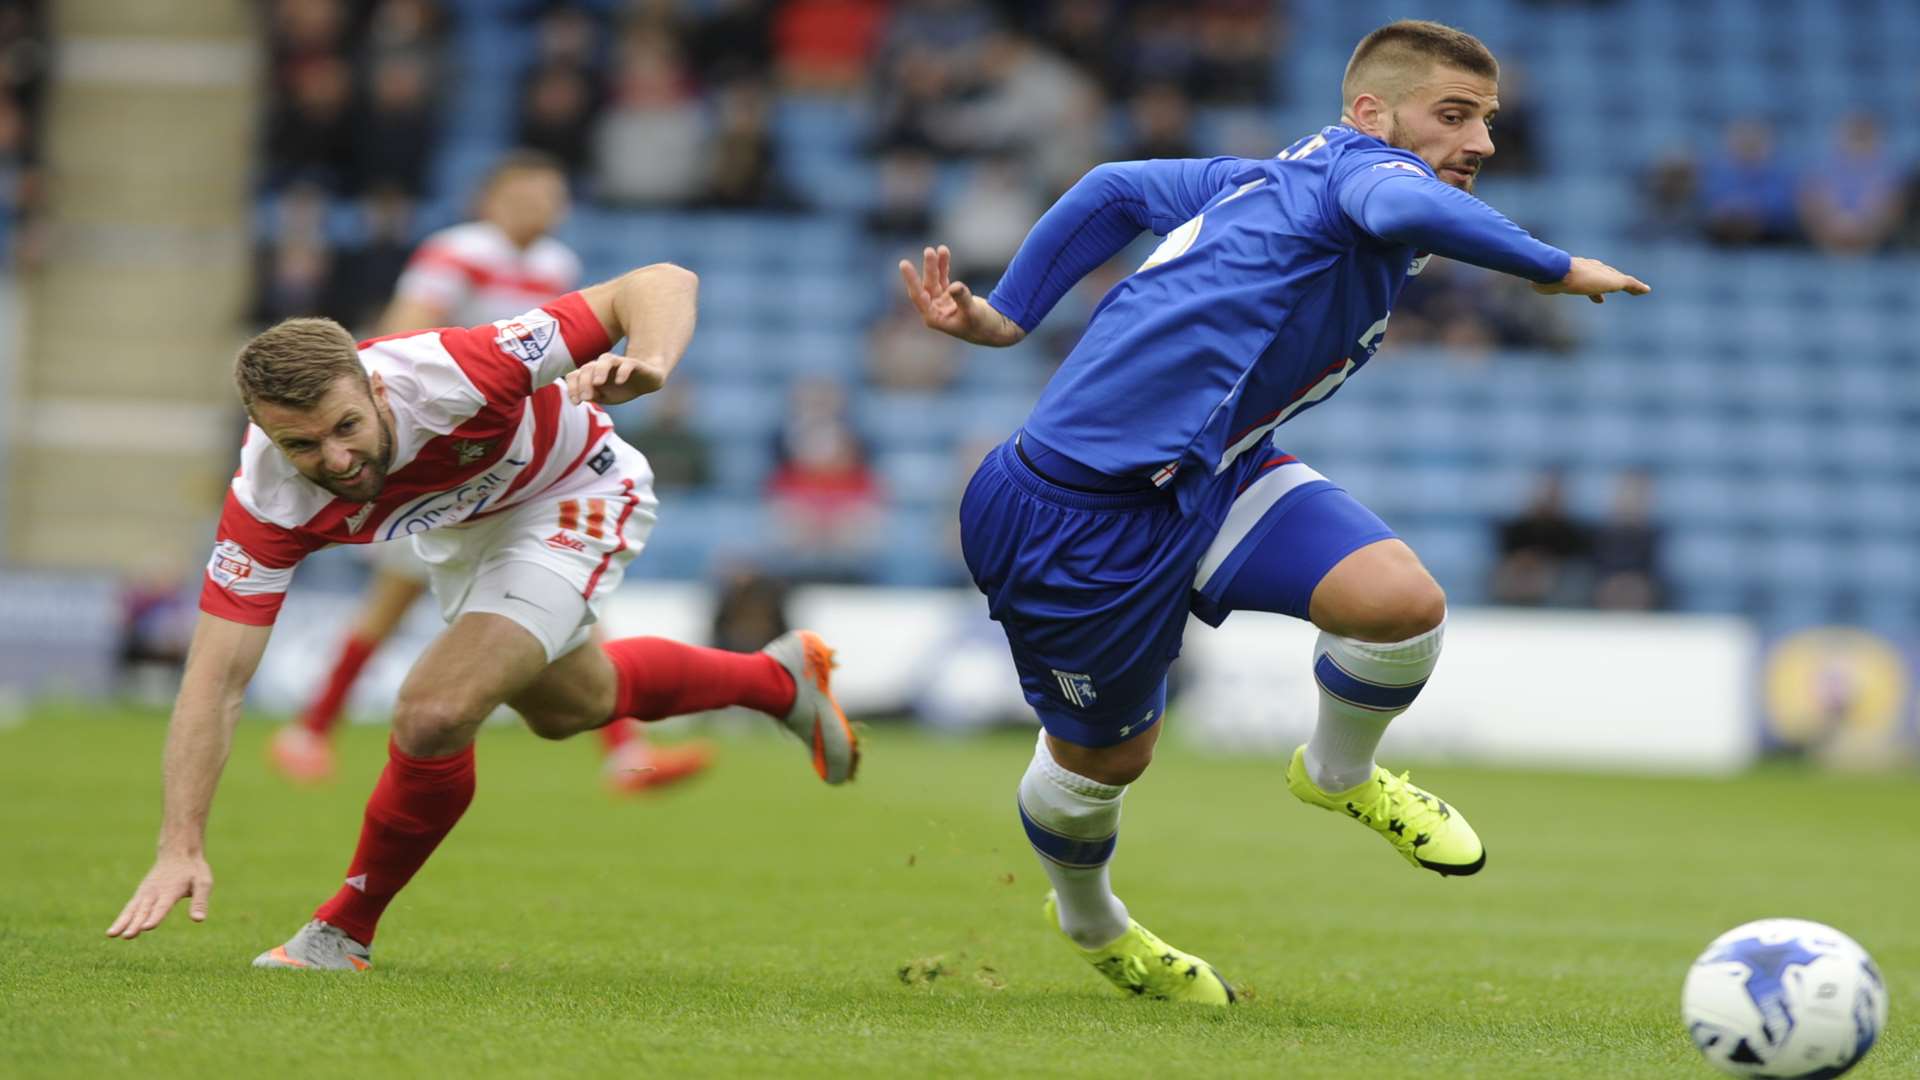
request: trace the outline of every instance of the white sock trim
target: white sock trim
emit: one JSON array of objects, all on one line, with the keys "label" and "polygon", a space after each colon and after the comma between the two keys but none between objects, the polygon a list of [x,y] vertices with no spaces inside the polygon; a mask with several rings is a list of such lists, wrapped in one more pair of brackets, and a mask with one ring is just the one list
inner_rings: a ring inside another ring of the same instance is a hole
[{"label": "white sock trim", "polygon": [[1358,659],[1364,664],[1403,666],[1431,665],[1443,648],[1446,623],[1444,616],[1442,621],[1427,632],[1402,641],[1386,643],[1368,642],[1322,633],[1318,650],[1333,653],[1336,657]]},{"label": "white sock trim", "polygon": [[1065,769],[1053,758],[1048,745],[1046,732],[1042,731],[1037,740],[1034,763],[1048,780],[1067,791],[1087,798],[1101,800],[1117,799],[1126,791],[1126,785],[1107,785]]}]

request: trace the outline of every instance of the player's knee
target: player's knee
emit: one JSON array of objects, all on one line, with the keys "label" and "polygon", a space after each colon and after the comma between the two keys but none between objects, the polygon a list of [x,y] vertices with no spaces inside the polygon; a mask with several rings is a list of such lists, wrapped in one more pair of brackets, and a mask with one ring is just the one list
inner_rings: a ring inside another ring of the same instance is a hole
[{"label": "player's knee", "polygon": [[1402,641],[1424,634],[1444,622],[1447,601],[1444,591],[1409,548],[1395,541],[1363,548],[1338,565],[1314,592],[1311,614],[1316,625],[1339,636],[1379,643]]},{"label": "player's knee", "polygon": [[1345,635],[1359,640],[1382,643],[1404,641],[1429,632],[1442,624],[1446,613],[1446,599],[1444,591],[1424,569],[1416,566],[1412,572],[1400,575],[1377,590],[1359,612]]},{"label": "player's knee", "polygon": [[1152,759],[1155,739],[1136,738],[1116,745],[1096,748],[1073,745],[1054,740],[1050,741],[1050,751],[1056,762],[1068,771],[1100,784],[1119,786],[1131,784],[1145,772]]},{"label": "player's knee", "polygon": [[580,729],[570,716],[559,714],[549,710],[541,710],[532,712],[522,711],[522,717],[528,728],[534,735],[547,740],[563,740],[577,733]]},{"label": "player's knee", "polygon": [[469,739],[490,710],[460,701],[449,695],[408,693],[404,688],[394,708],[394,735],[402,750],[410,753],[435,752],[448,745],[461,746]]}]

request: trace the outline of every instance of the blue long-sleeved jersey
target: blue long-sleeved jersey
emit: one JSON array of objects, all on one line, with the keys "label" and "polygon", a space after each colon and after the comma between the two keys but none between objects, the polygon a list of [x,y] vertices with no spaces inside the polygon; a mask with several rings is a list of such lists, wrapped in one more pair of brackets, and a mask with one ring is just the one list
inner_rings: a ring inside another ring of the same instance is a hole
[{"label": "blue long-sleeved jersey", "polygon": [[1149,476],[1186,494],[1219,473],[1293,415],[1325,399],[1370,358],[1386,330],[1389,312],[1420,252],[1432,253],[1548,283],[1565,277],[1571,257],[1535,239],[1479,200],[1444,183],[1420,157],[1344,126],[1330,126],[1272,158],[1125,162],[1097,167],[1041,217],[988,301],[1030,332],[1073,284],[1148,228],[1167,237],[1145,264],[1103,297],[1085,334],[1047,386],[1025,425],[1037,440],[1103,473]]}]

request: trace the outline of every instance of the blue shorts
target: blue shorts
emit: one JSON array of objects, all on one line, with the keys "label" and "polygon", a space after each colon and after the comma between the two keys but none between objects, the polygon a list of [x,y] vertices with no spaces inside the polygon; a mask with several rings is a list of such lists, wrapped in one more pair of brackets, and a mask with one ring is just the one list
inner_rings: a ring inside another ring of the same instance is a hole
[{"label": "blue shorts", "polygon": [[[1314,587],[1350,552],[1395,535],[1380,519],[1314,470],[1270,446],[1242,456],[1186,514],[1169,492],[1148,487],[1108,492],[1065,486],[1077,477],[1036,471],[1012,438],[989,453],[972,478],[960,508],[962,549],[970,572],[1007,636],[1026,697],[1052,736],[1090,748],[1120,743],[1153,726],[1165,711],[1167,669],[1180,650],[1189,613],[1217,626],[1234,610],[1264,610],[1305,618]],[[1036,459],[1047,469],[1070,463],[1048,455]]]}]

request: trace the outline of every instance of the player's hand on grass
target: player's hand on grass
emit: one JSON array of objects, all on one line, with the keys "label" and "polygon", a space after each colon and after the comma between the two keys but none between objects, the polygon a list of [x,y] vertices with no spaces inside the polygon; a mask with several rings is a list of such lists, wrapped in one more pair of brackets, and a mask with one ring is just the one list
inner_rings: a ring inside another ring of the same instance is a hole
[{"label": "player's hand on grass", "polygon": [[592,402],[603,404],[619,404],[661,389],[666,381],[669,369],[661,360],[607,353],[567,374],[564,378],[571,403]]},{"label": "player's hand on grass", "polygon": [[900,260],[899,267],[909,298],[921,315],[926,326],[973,344],[1001,347],[1012,345],[1024,338],[1026,331],[982,299],[974,296],[964,283],[951,280],[951,251],[946,245],[924,248],[922,268],[917,271],[909,259]]},{"label": "player's hand on grass", "polygon": [[1568,275],[1560,281],[1552,283],[1536,283],[1532,286],[1536,292],[1552,295],[1562,294],[1587,296],[1595,303],[1603,303],[1605,293],[1621,292],[1631,295],[1645,295],[1651,291],[1650,286],[1597,260],[1573,257]]},{"label": "player's hand on grass", "polygon": [[130,940],[142,933],[155,929],[179,900],[191,897],[189,916],[194,922],[205,922],[213,880],[210,868],[204,856],[162,852],[118,917],[106,932],[107,936]]}]

